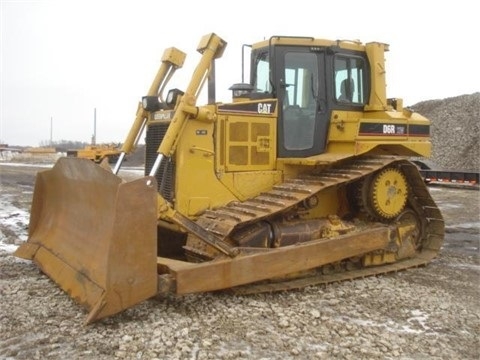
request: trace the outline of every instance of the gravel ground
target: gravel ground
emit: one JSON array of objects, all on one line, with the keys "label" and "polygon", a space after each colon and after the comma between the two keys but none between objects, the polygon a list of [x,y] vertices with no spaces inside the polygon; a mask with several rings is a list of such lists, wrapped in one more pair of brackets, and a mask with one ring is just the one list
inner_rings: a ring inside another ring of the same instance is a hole
[{"label": "gravel ground", "polygon": [[88,326],[83,325],[86,313],[30,262],[13,257],[14,244],[25,240],[29,206],[34,176],[37,168],[0,164],[1,183],[0,196],[0,282],[0,358],[7,359],[318,359],[480,359],[480,332],[479,191],[453,188],[431,188],[432,194],[442,209],[447,223],[446,243],[439,257],[428,266],[387,275],[281,293],[236,296],[224,293],[197,294],[176,298],[172,296],[152,298],[122,313]]}]

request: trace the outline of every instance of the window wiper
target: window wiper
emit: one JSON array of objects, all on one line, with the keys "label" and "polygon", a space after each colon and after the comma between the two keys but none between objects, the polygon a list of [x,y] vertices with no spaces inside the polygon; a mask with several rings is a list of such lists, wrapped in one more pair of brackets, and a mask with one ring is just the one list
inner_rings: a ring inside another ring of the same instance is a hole
[{"label": "window wiper", "polygon": [[314,85],[314,77],[312,72],[311,77],[311,88],[312,96],[315,101],[317,101],[318,94],[318,90],[317,92]]}]

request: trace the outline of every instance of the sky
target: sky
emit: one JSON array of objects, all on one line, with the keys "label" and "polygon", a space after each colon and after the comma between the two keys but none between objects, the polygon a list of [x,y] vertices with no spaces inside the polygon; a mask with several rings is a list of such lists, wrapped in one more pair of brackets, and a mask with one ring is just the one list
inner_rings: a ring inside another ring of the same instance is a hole
[{"label": "sky", "polygon": [[480,91],[480,48],[478,44],[478,14],[475,0],[435,1],[405,0],[401,2],[374,0],[313,1],[245,0],[238,2],[211,0],[174,2],[146,0],[117,1],[99,0],[0,0],[0,143],[22,146],[38,146],[42,143],[66,140],[90,142],[95,128],[97,142],[123,142],[135,117],[138,102],[147,91],[158,69],[164,49],[175,46],[187,54],[186,62],[167,87],[185,89],[201,55],[195,51],[202,36],[214,32],[228,43],[222,58],[216,62],[217,101],[229,102],[231,98],[230,86],[241,81],[241,49],[243,44],[250,44],[277,35],[309,36],[334,40],[341,39],[359,40],[365,43],[375,41],[390,44],[390,50],[386,55],[387,97],[404,98],[404,105],[413,105],[420,101],[448,98]]}]

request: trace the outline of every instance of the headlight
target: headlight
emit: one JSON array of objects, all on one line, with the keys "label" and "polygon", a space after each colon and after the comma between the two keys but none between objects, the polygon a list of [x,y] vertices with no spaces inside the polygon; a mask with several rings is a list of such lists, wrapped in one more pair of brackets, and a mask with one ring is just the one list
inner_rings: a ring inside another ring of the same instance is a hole
[{"label": "headlight", "polygon": [[148,104],[147,98],[145,97],[143,97],[142,100],[142,105],[143,109],[147,110]]},{"label": "headlight", "polygon": [[161,105],[157,96],[145,96],[143,97],[142,98],[142,106],[144,110],[151,112],[157,111],[161,109]]},{"label": "headlight", "polygon": [[178,97],[184,95],[184,94],[185,93],[178,89],[170,89],[168,93],[165,101],[169,108],[173,109],[177,103]]}]

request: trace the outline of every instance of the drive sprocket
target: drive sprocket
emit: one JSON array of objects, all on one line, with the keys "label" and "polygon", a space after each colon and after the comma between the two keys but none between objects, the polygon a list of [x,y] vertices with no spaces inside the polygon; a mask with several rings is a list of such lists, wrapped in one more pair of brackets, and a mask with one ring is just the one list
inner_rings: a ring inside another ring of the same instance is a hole
[{"label": "drive sprocket", "polygon": [[383,221],[395,219],[404,210],[408,196],[408,186],[406,177],[398,168],[392,167],[388,167],[363,180],[360,190],[360,202],[362,210],[367,213],[370,217]]}]

